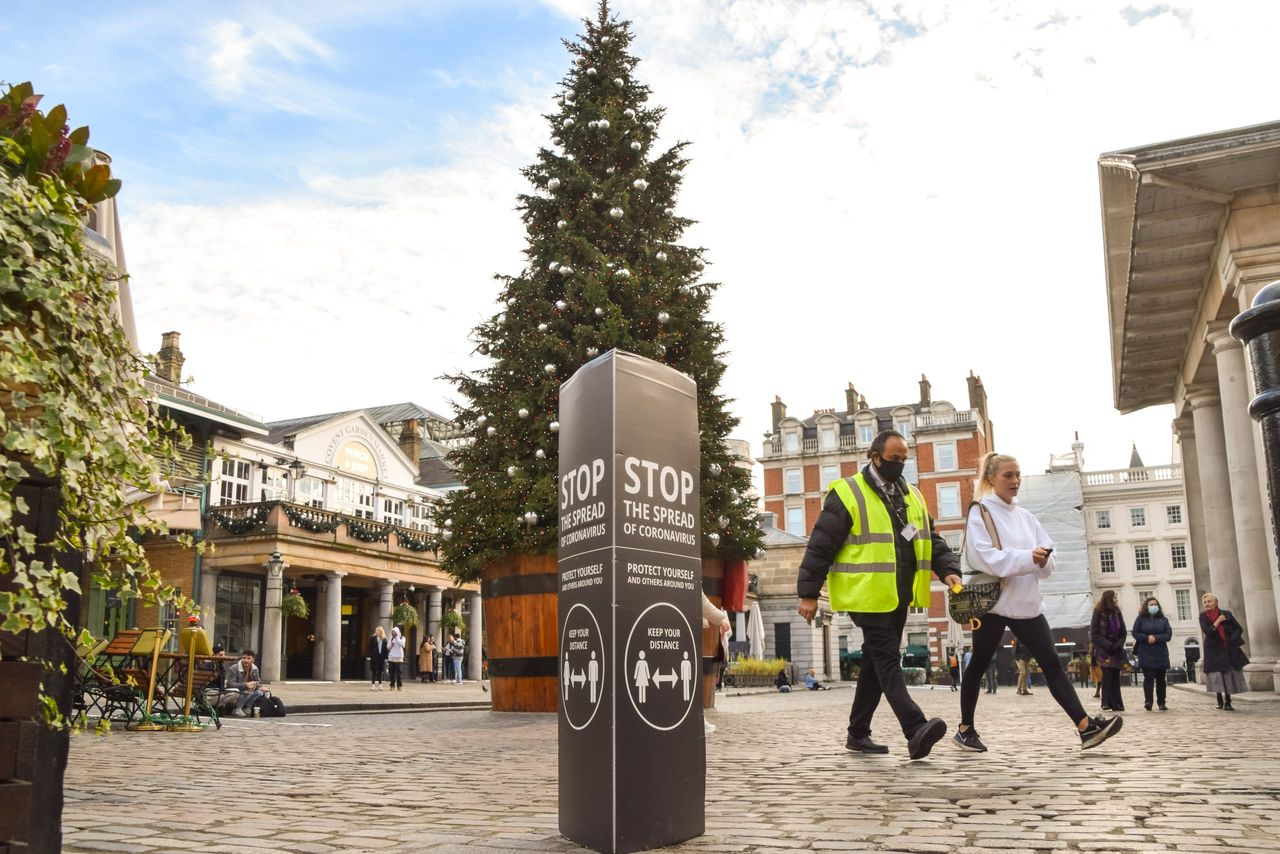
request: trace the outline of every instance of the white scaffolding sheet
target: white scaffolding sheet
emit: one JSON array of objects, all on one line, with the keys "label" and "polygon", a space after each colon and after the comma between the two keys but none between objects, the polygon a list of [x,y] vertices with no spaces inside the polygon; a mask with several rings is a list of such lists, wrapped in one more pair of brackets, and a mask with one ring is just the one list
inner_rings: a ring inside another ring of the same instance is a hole
[{"label": "white scaffolding sheet", "polygon": [[1045,601],[1045,615],[1052,628],[1077,628],[1090,626],[1093,601],[1091,594],[1080,475],[1074,471],[1024,476],[1017,502],[1036,516],[1054,543],[1055,572],[1040,585]]}]

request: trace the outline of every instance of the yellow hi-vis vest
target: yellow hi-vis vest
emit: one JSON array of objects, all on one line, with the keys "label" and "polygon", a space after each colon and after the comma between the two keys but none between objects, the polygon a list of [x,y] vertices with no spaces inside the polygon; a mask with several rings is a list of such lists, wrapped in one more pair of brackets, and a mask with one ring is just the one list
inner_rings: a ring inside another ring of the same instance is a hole
[{"label": "yellow hi-vis vest", "polygon": [[[828,576],[828,586],[832,611],[891,612],[898,608],[897,569],[894,533],[890,512],[883,499],[872,490],[861,472],[851,477],[837,480],[830,487],[841,499],[852,520],[849,536],[837,554]],[[913,544],[917,563],[913,584],[912,607],[928,607],[930,599],[932,540],[924,498],[916,488],[909,484],[905,500],[907,522],[915,525],[919,532]]]}]

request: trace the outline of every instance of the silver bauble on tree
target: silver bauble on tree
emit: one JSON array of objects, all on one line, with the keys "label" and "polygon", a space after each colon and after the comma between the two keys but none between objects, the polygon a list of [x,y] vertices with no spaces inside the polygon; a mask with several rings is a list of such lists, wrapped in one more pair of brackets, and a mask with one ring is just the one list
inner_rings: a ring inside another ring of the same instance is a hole
[{"label": "silver bauble on tree", "polygon": [[556,190],[560,187],[561,183],[559,178],[553,177],[547,181],[547,185],[548,189],[552,190]]},{"label": "silver bauble on tree", "polygon": [[575,119],[572,117],[566,117],[562,123],[562,126],[567,129],[573,127],[575,123]]},{"label": "silver bauble on tree", "polygon": [[717,523],[719,527],[723,529],[728,527],[730,522],[729,518],[725,516],[719,516],[717,519]]},{"label": "silver bauble on tree", "polygon": [[532,526],[538,522],[538,514],[533,511],[528,511],[524,513],[523,519],[526,525]]},{"label": "silver bauble on tree", "polygon": [[546,458],[546,452],[540,448],[535,451],[535,458],[541,460]]},{"label": "silver bauble on tree", "polygon": [[506,313],[500,313],[497,317],[497,323],[501,325],[506,323],[507,317]]},{"label": "silver bauble on tree", "polygon": [[591,199],[597,201],[602,198],[601,194],[597,191],[593,191],[591,194]]},{"label": "silver bauble on tree", "polygon": [[708,468],[709,474],[714,477],[718,477],[722,472],[722,467],[717,463],[711,463]]},{"label": "silver bauble on tree", "polygon": [[713,547],[717,547],[720,543],[721,538],[719,534],[715,533],[707,534],[707,539]]},{"label": "silver bauble on tree", "polygon": [[556,370],[556,366],[552,363],[544,364],[544,371],[549,375],[554,375]]},{"label": "silver bauble on tree", "polygon": [[543,322],[538,324],[537,328],[539,332],[543,332],[544,333],[548,331],[549,327],[547,323]]},{"label": "silver bauble on tree", "polygon": [[597,307],[593,310],[596,317],[602,317],[605,313],[603,307]]},{"label": "silver bauble on tree", "polygon": [[589,76],[594,76],[598,73],[596,67],[588,67],[584,72]]},{"label": "silver bauble on tree", "polygon": [[550,272],[555,272],[560,266],[559,262],[555,261],[550,261],[547,268]]},{"label": "silver bauble on tree", "polygon": [[658,323],[665,324],[670,320],[670,316],[668,312],[664,311],[660,311],[657,316]]},{"label": "silver bauble on tree", "polygon": [[646,123],[646,128],[651,131],[656,131],[656,123],[651,121]]},{"label": "silver bauble on tree", "polygon": [[567,276],[570,275],[574,272],[573,268],[567,265],[562,264],[558,270],[559,274]]},{"label": "silver bauble on tree", "polygon": [[441,535],[442,539],[447,541],[452,539],[453,533],[451,530],[445,529]]},{"label": "silver bauble on tree", "polygon": [[620,279],[628,279],[631,274],[628,268],[621,268],[615,272],[615,276]]},{"label": "silver bauble on tree", "polygon": [[558,421],[552,421],[549,425],[550,432],[554,433],[558,433],[560,426]]},{"label": "silver bauble on tree", "polygon": [[607,119],[599,119],[596,123],[597,127],[602,130],[607,129],[611,126]]},{"label": "silver bauble on tree", "polygon": [[476,419],[476,424],[479,426],[484,426],[487,422],[487,416],[481,413]]},{"label": "silver bauble on tree", "polygon": [[615,219],[620,219],[624,216],[624,210],[618,207],[614,207],[609,210],[609,216]]},{"label": "silver bauble on tree", "polygon": [[622,78],[613,78],[613,82],[615,86],[621,87],[625,84]]},{"label": "silver bauble on tree", "polygon": [[520,408],[517,412],[518,417],[522,419],[529,417],[529,410],[524,408]]},{"label": "silver bauble on tree", "polygon": [[635,117],[635,112],[633,108],[628,108],[623,111],[623,116],[626,118],[631,119]]},{"label": "silver bauble on tree", "polygon": [[637,190],[642,191],[646,189],[649,185],[647,181],[642,178],[638,178],[632,182],[633,187]]},{"label": "silver bauble on tree", "polygon": [[656,260],[663,262],[667,261],[668,257],[667,253],[664,251],[658,251],[655,256]]},{"label": "silver bauble on tree", "polygon": [[593,358],[599,355],[599,349],[593,346],[586,349],[586,354],[589,358]]},{"label": "silver bauble on tree", "polygon": [[610,165],[606,170],[607,175],[612,175],[616,173],[616,167]]},{"label": "silver bauble on tree", "polygon": [[664,209],[664,215],[669,217],[675,214],[674,208],[668,207]]},{"label": "silver bauble on tree", "polygon": [[560,311],[564,311],[567,307],[567,303],[562,300],[556,300],[555,305],[556,309]]},{"label": "silver bauble on tree", "polygon": [[629,144],[632,151],[641,151],[642,145],[638,141],[634,141]]},{"label": "silver bauble on tree", "polygon": [[518,469],[515,465],[511,465],[507,467],[506,472],[509,477],[513,477],[518,473]]},{"label": "silver bauble on tree", "polygon": [[566,220],[561,219],[557,221],[556,225],[557,229],[564,229],[568,224]]},{"label": "silver bauble on tree", "polygon": [[496,427],[490,425],[486,430],[486,434],[491,437],[496,435],[497,431]]}]

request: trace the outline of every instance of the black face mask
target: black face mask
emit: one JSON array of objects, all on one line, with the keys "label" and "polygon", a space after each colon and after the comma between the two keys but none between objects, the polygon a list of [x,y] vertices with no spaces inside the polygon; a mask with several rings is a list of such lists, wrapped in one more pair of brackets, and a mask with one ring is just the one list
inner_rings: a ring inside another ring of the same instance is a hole
[{"label": "black face mask", "polygon": [[893,461],[882,458],[880,462],[876,465],[877,470],[886,483],[894,484],[901,478],[906,463],[902,461]]}]

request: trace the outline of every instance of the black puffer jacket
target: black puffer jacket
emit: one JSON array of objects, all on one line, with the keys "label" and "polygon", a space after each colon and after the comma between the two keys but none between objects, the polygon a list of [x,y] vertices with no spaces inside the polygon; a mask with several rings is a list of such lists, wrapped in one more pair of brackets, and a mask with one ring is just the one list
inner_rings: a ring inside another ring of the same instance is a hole
[{"label": "black puffer jacket", "polygon": [[[1136,645],[1138,666],[1142,668],[1157,669],[1168,669],[1170,665],[1168,643],[1172,638],[1172,629],[1166,617],[1161,612],[1155,617],[1143,612],[1135,619],[1131,633]],[[1150,635],[1155,637],[1155,643],[1147,642]]]}]

